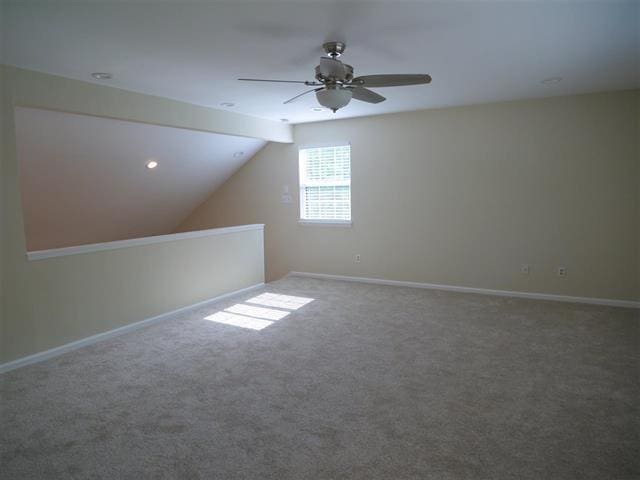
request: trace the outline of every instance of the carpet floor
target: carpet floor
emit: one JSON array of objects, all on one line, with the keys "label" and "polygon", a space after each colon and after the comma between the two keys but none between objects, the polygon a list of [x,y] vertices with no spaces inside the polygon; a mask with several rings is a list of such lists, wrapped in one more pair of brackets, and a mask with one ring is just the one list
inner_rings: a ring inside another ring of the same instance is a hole
[{"label": "carpet floor", "polygon": [[0,476],[4,479],[368,479],[402,480],[409,479],[533,479],[628,480],[640,478],[639,369],[639,322],[636,311],[623,309],[289,277],[256,290],[1,376]]}]

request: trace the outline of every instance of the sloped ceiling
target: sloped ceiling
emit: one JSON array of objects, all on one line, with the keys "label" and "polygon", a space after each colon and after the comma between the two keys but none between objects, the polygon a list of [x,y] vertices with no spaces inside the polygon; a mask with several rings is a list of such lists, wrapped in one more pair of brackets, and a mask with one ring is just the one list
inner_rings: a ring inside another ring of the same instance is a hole
[{"label": "sloped ceiling", "polygon": [[[234,102],[233,111],[275,120],[287,118],[293,123],[467,104],[640,87],[639,1],[635,0],[555,1],[503,1],[297,0],[293,1],[249,0],[194,2],[8,0],[5,15],[5,62],[16,66],[89,81],[91,72],[104,71],[113,73],[114,79],[101,83],[221,109],[220,102]],[[357,75],[384,73],[430,73],[434,79],[432,85],[377,89],[389,99],[378,106],[355,101],[335,114],[327,111],[313,112],[310,107],[317,106],[313,94],[285,106],[283,101],[306,90],[305,85],[245,83],[235,80],[240,77],[277,78],[311,80],[322,53],[321,44],[330,40],[347,42],[344,61],[354,66]],[[540,83],[548,77],[563,77],[561,83]]]},{"label": "sloped ceiling", "polygon": [[[17,108],[15,116],[27,249],[31,251],[171,233],[185,217],[260,149],[266,142],[262,140],[209,133],[102,118],[27,108]],[[146,169],[146,163],[151,159],[158,160],[159,166],[153,170]]]}]

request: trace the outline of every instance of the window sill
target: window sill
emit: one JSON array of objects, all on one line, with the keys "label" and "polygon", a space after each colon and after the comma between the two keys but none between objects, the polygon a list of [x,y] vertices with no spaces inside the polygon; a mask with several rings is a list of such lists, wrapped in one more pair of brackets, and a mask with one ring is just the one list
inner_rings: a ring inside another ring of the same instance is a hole
[{"label": "window sill", "polygon": [[348,228],[352,227],[352,221],[334,220],[304,220],[302,219],[298,221],[298,225],[307,226],[318,226],[341,227],[348,227]]}]

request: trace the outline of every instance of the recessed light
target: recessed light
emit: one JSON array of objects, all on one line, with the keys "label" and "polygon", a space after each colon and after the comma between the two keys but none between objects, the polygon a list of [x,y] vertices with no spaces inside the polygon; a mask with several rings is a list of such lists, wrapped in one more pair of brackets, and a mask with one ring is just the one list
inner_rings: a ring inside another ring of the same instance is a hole
[{"label": "recessed light", "polygon": [[324,110],[322,107],[313,107],[312,106],[311,111],[317,112],[320,112]]},{"label": "recessed light", "polygon": [[234,107],[235,105],[235,103],[229,102],[222,102],[221,101],[220,106],[227,107]]},{"label": "recessed light", "polygon": [[91,74],[92,77],[99,80],[108,80],[113,78],[113,74],[106,72],[95,72]]},{"label": "recessed light", "polygon": [[239,152],[235,152],[233,155],[234,158],[238,158],[244,155],[244,152],[242,151],[237,151]]},{"label": "recessed light", "polygon": [[563,80],[562,77],[551,77],[544,79],[540,82],[543,84],[555,84],[560,82]]},{"label": "recessed light", "polygon": [[286,118],[281,118],[280,121],[283,122],[287,122],[290,120]]},{"label": "recessed light", "polygon": [[151,160],[146,163],[146,168],[152,170],[150,169],[154,169],[158,166],[158,162],[155,160]]}]

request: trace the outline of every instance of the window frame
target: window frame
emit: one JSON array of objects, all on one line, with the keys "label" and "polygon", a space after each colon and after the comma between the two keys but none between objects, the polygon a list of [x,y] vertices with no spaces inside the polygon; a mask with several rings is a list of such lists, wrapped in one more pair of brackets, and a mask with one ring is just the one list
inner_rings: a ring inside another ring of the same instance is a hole
[{"label": "window frame", "polygon": [[[351,152],[352,146],[350,142],[333,143],[306,145],[298,147],[298,179],[299,201],[298,224],[309,226],[323,226],[346,227],[351,227],[353,218],[352,197],[352,171]],[[338,219],[308,219],[302,218],[305,202],[305,187],[313,185],[303,182],[302,150],[322,148],[344,147],[349,146],[349,181],[338,181],[326,185],[333,186],[340,186],[340,184],[349,186],[349,210],[350,220]]]}]

